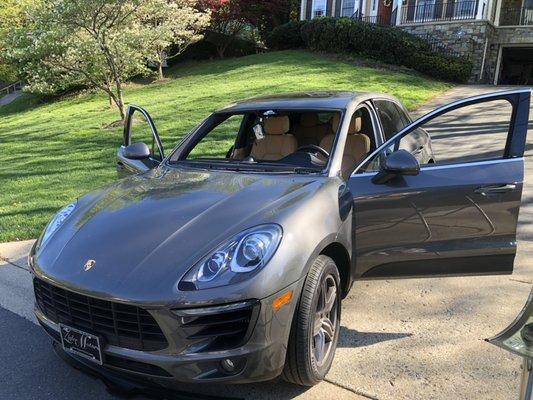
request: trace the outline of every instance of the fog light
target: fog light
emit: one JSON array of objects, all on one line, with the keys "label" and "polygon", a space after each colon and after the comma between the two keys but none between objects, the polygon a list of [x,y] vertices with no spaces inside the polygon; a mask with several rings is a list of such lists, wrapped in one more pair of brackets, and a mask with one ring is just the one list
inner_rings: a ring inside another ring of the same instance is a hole
[{"label": "fog light", "polygon": [[220,363],[223,370],[228,373],[234,373],[236,369],[236,365],[234,361],[228,358],[221,361],[221,363]]}]

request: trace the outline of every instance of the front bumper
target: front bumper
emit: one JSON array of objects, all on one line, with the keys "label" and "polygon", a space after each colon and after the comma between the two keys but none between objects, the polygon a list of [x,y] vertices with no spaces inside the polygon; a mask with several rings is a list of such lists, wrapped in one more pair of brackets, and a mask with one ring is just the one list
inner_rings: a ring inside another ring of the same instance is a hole
[{"label": "front bumper", "polygon": [[[104,362],[102,366],[89,362],[89,367],[103,374],[107,372],[122,374],[130,378],[141,378],[170,388],[174,382],[214,382],[245,383],[269,380],[278,376],[283,369],[292,319],[303,281],[300,280],[273,295],[258,301],[257,314],[245,343],[237,347],[223,350],[194,352],[194,349],[183,347],[183,334],[179,332],[178,317],[168,309],[148,310],[160,326],[166,337],[169,344],[165,349],[154,351],[140,351],[108,344],[103,348]],[[46,316],[37,306],[34,312],[39,322],[54,341],[59,342],[59,325]],[[273,300],[290,290],[294,291],[293,300],[275,312],[272,306]],[[236,368],[232,373],[223,368],[221,362],[227,359],[231,359]]]}]

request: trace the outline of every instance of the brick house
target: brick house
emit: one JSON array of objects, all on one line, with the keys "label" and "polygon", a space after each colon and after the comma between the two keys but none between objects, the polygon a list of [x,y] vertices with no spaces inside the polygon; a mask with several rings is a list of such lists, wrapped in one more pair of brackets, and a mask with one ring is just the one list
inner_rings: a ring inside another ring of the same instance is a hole
[{"label": "brick house", "polygon": [[394,25],[414,34],[422,36],[438,47],[469,57],[474,65],[471,82],[502,84],[522,84],[533,85],[533,0],[306,0],[302,0],[301,9],[301,19],[310,19],[322,16],[349,17],[382,25]]}]

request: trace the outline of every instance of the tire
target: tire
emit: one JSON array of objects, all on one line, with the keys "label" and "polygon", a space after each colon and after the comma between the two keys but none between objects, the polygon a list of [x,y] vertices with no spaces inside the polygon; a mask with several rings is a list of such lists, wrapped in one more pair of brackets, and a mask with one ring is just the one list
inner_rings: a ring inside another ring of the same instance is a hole
[{"label": "tire", "polygon": [[[285,365],[282,375],[283,379],[294,384],[305,386],[312,386],[323,380],[331,367],[338,341],[340,324],[341,304],[340,276],[336,265],[332,259],[321,254],[315,260],[307,276],[293,319],[288,345]],[[326,304],[326,297],[322,294],[325,292],[332,303]],[[329,313],[326,309],[331,305]],[[335,293],[330,292],[334,287]]]}]

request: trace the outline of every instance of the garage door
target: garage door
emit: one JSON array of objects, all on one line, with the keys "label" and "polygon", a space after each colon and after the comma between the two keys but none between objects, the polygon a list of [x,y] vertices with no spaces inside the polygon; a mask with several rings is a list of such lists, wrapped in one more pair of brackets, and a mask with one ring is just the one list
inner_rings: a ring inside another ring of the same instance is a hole
[{"label": "garage door", "polygon": [[533,85],[533,47],[505,47],[502,51],[502,58],[501,69],[498,83],[506,85]]}]

